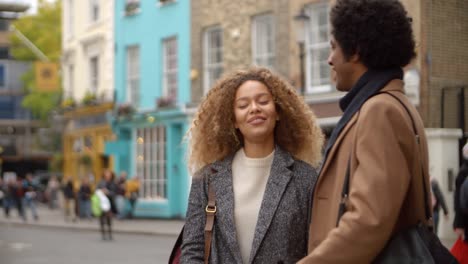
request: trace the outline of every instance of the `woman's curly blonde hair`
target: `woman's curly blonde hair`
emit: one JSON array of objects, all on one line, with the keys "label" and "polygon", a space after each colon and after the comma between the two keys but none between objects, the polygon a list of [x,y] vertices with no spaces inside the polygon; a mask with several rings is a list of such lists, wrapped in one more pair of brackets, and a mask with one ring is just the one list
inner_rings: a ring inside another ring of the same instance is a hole
[{"label": "woman's curly blonde hair", "polygon": [[242,70],[223,76],[208,93],[200,105],[187,135],[190,139],[188,161],[190,172],[196,172],[204,166],[224,158],[240,149],[243,144],[242,134],[235,128],[234,103],[237,88],[246,81],[253,80],[261,82],[268,88],[272,95],[280,121],[277,122],[274,133],[275,143],[298,159],[317,167],[321,159],[322,147],[324,139],[323,134],[311,109],[290,85],[280,77],[266,68],[257,67],[246,70]]}]

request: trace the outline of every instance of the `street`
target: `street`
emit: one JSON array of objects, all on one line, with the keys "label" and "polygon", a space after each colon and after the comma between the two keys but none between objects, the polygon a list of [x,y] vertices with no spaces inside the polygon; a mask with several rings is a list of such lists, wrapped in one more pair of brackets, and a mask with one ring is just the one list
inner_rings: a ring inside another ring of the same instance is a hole
[{"label": "street", "polygon": [[37,227],[27,227],[29,226],[18,227],[6,225],[0,225],[0,264],[60,264],[64,263],[69,264],[101,264],[110,263],[114,264],[133,263],[143,264],[166,263],[176,236],[156,235],[114,234],[114,241],[102,241],[100,237],[100,233],[84,230],[72,230]]}]

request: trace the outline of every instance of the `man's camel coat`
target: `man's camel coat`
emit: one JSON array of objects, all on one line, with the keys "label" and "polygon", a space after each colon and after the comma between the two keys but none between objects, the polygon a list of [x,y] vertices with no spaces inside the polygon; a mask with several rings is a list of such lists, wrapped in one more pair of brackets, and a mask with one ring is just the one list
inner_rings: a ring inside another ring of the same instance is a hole
[{"label": "man's camel coat", "polygon": [[[417,111],[404,95],[402,80],[392,80],[380,91],[391,93],[401,99],[411,112],[420,136],[420,147],[417,143],[411,119],[402,104],[389,94],[381,93],[368,99],[342,130],[324,163],[313,196],[312,214],[309,237],[309,255],[298,263],[338,264],[343,263],[371,263],[395,232],[425,220],[422,169],[428,174],[428,164],[427,145],[423,123]],[[347,210],[337,225],[337,219],[347,165],[350,158],[350,183],[349,196],[346,203]],[[429,179],[423,179],[429,191]]]}]

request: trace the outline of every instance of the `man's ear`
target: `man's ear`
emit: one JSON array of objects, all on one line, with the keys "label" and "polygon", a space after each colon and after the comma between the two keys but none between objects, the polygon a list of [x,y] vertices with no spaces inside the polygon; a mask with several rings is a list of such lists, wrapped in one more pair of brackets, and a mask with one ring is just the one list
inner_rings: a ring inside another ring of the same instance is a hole
[{"label": "man's ear", "polygon": [[356,53],[351,56],[350,58],[350,62],[357,63],[361,62],[360,61],[360,58],[359,53],[356,52]]}]

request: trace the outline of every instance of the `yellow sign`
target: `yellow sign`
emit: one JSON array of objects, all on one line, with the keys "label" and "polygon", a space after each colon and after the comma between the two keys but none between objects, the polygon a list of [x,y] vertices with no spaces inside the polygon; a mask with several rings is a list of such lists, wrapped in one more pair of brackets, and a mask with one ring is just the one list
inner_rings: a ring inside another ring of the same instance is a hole
[{"label": "yellow sign", "polygon": [[57,91],[59,87],[58,67],[58,63],[48,62],[35,62],[35,78],[38,91],[48,92]]}]

